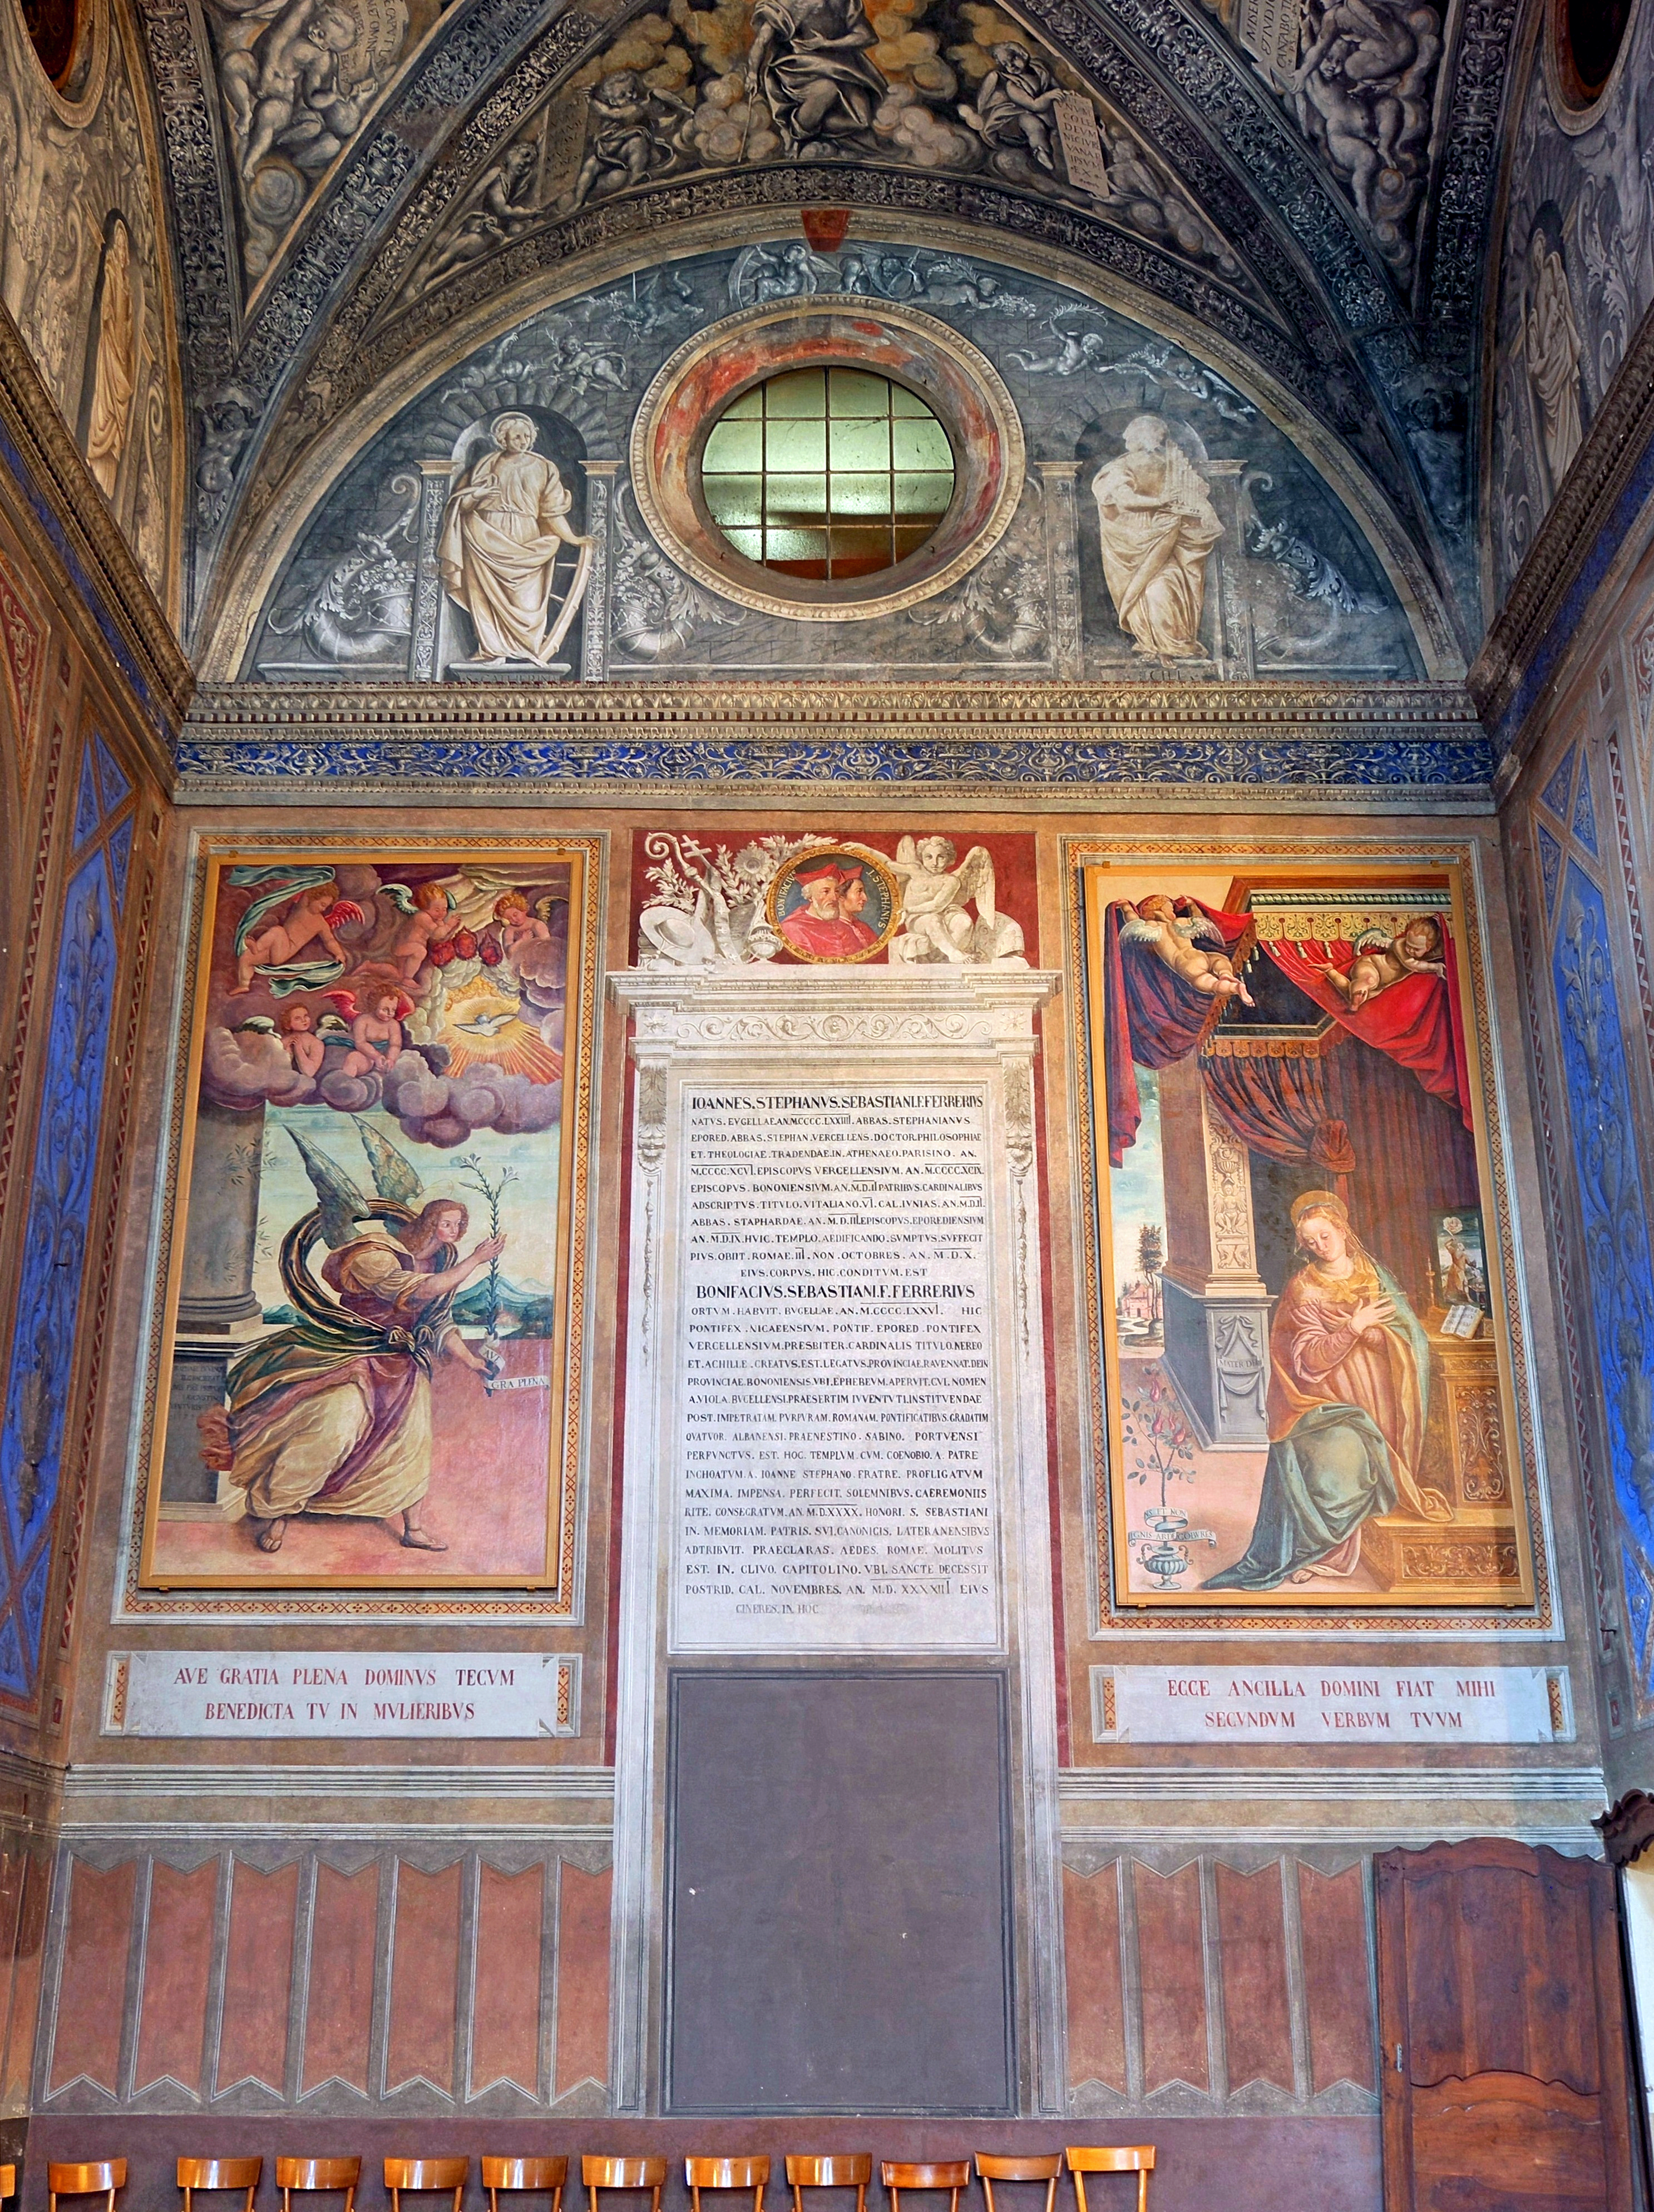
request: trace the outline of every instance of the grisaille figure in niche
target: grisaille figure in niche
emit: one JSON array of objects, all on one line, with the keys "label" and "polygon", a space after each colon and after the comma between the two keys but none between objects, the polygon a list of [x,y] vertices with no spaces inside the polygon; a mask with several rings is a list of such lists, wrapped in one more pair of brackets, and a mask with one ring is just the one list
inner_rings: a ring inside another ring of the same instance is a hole
[{"label": "grisaille figure in niche", "polygon": [[[536,427],[526,415],[508,412],[492,424],[493,446],[463,476],[447,502],[438,550],[440,568],[447,592],[471,618],[477,639],[473,666],[523,662],[550,667],[582,602],[590,577],[593,541],[575,532],[568,520],[573,498],[553,461],[534,451]],[[574,574],[560,596],[556,588],[556,564],[569,548],[575,551]]]},{"label": "grisaille figure in niche", "polygon": [[1164,417],[1143,414],[1128,422],[1122,434],[1123,453],[1104,464],[1092,480],[1106,581],[1121,628],[1133,637],[1136,652],[1174,660],[1207,658],[1200,636],[1207,559],[1224,531],[1208,498],[1207,483],[1171,436]]},{"label": "grisaille figure in niche", "polygon": [[1583,441],[1579,367],[1583,348],[1561,250],[1552,247],[1542,229],[1535,229],[1529,246],[1529,285],[1522,333],[1529,376],[1539,414],[1546,462],[1553,489],[1559,487]]},{"label": "grisaille figure in niche", "polygon": [[137,374],[130,238],[125,224],[118,216],[113,222],[106,254],[90,413],[87,437],[87,460],[92,474],[106,496],[112,499],[130,428]]}]

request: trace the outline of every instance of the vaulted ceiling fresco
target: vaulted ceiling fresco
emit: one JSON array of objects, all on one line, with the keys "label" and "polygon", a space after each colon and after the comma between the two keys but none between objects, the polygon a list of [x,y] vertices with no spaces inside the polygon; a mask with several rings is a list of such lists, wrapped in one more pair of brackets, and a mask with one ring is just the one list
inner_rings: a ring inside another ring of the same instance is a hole
[{"label": "vaulted ceiling fresco", "polygon": [[[723,0],[556,10],[544,0],[139,0],[158,94],[181,270],[182,352],[196,429],[189,617],[198,647],[249,582],[273,532],[288,536],[382,423],[464,358],[547,307],[620,278],[663,284],[673,258],[731,245],[764,249],[746,281],[758,299],[800,278],[828,287],[800,211],[847,210],[854,252],[832,278],[870,295],[902,296],[915,246],[981,257],[1121,312],[1262,405],[1335,481],[1359,481],[1371,539],[1402,538],[1461,653],[1481,632],[1470,451],[1477,310],[1515,0],[1481,0],[1459,13],[1420,0]],[[1022,340],[1077,370],[1085,359],[1085,318],[1058,315]]]}]

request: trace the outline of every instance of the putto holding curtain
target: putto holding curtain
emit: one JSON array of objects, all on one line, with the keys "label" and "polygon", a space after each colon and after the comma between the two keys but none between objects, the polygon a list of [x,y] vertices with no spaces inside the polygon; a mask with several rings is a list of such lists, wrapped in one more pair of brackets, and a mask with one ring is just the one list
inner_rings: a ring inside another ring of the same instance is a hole
[{"label": "putto holding curtain", "polygon": [[1270,1335],[1267,1407],[1270,1442],[1256,1519],[1247,1553],[1202,1585],[1208,1589],[1273,1589],[1284,1582],[1351,1577],[1360,1564],[1361,1525],[1372,1515],[1403,1510],[1427,1522],[1452,1519],[1449,1501],[1419,1481],[1428,1404],[1430,1345],[1400,1283],[1360,1243],[1343,1203],[1330,1191],[1303,1193],[1291,1210],[1299,1260],[1279,1300]]}]

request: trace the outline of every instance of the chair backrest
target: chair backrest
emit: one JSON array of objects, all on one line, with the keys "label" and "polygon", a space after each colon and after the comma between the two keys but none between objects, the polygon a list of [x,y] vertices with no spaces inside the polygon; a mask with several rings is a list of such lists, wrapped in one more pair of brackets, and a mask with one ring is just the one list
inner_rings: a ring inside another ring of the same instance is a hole
[{"label": "chair backrest", "polygon": [[784,2161],[788,2185],[801,2187],[860,2187],[869,2183],[872,2177],[872,2154],[864,2153],[827,2155],[788,2154]]},{"label": "chair backrest", "polygon": [[581,2161],[582,2182],[588,2187],[653,2189],[664,2185],[668,2164],[665,2157],[619,2157],[583,2154]]},{"label": "chair backrest", "polygon": [[569,2161],[565,2154],[533,2157],[483,2157],[481,2162],[482,2181],[484,2189],[538,2191],[553,2191],[565,2185]]},{"label": "chair backrest", "polygon": [[262,2157],[222,2158],[179,2158],[176,2166],[176,2185],[180,2188],[240,2191],[256,2187],[262,2175]]},{"label": "chair backrest", "polygon": [[469,2176],[470,2162],[469,2157],[421,2158],[386,2157],[384,2160],[384,2185],[388,2189],[450,2191],[463,2186]]},{"label": "chair backrest", "polygon": [[125,2186],[128,2164],[124,2158],[101,2161],[49,2163],[47,2173],[49,2192],[58,2195],[102,2193]]},{"label": "chair backrest", "polygon": [[1048,2182],[1058,2178],[1062,2169],[1061,2153],[1047,2155],[998,2155],[979,2153],[976,2156],[976,2170],[981,2178],[997,2181]]},{"label": "chair backrest", "polygon": [[884,2186],[918,2190],[955,2190],[968,2187],[970,2178],[970,2165],[969,2158],[954,2161],[918,2162],[882,2161],[881,2178]]},{"label": "chair backrest", "polygon": [[768,2185],[772,2162],[767,2154],[743,2157],[691,2156],[685,2158],[685,2182],[690,2188],[745,2190]]},{"label": "chair backrest", "polygon": [[360,2180],[362,2160],[358,2157],[323,2157],[278,2156],[276,2162],[276,2183],[279,2189],[308,2191],[337,2191],[353,2188]]},{"label": "chair backrest", "polygon": [[1070,2172],[1143,2172],[1155,2169],[1155,2148],[1154,2145],[1068,2148],[1065,2153]]}]

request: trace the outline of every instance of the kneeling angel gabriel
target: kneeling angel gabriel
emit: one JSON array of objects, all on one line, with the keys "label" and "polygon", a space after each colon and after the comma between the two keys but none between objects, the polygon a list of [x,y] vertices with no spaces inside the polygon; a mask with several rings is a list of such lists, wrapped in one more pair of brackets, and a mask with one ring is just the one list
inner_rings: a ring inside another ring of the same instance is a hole
[{"label": "kneeling angel gabriel", "polygon": [[[228,1370],[228,1405],[198,1418],[203,1459],[243,1492],[261,1551],[280,1550],[289,1519],[299,1514],[400,1519],[403,1547],[440,1553],[448,1547],[423,1524],[421,1507],[430,1486],[432,1449],[431,1370],[438,1356],[455,1360],[486,1380],[498,1370],[471,1349],[451,1316],[453,1299],[502,1249],[503,1236],[483,1238],[462,1259],[458,1249],[469,1227],[467,1208],[452,1199],[425,1200],[419,1176],[403,1153],[359,1121],[378,1196],[370,1201],[331,1158],[292,1130],[319,1202],[286,1232],[279,1254],[280,1279],[298,1322],[241,1353]],[[318,1241],[329,1247],[318,1279],[308,1261]]]}]

